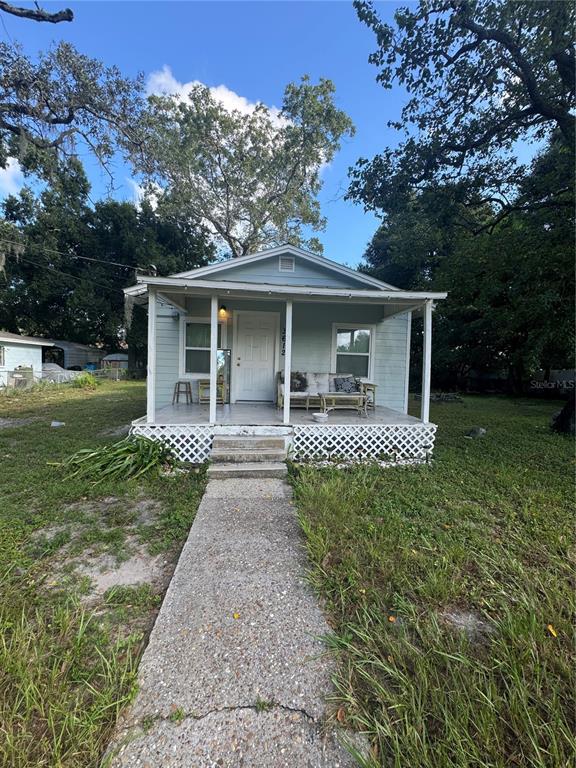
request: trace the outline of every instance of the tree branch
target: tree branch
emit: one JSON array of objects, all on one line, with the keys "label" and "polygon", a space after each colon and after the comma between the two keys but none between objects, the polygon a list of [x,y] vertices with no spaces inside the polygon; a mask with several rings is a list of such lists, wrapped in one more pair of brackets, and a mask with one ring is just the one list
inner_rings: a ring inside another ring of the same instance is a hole
[{"label": "tree branch", "polygon": [[71,9],[65,9],[56,13],[49,13],[37,7],[35,10],[14,6],[2,0],[0,0],[0,10],[20,18],[24,18],[40,22],[57,23],[65,21],[70,23],[74,17]]},{"label": "tree branch", "polygon": [[466,2],[455,2],[458,23],[464,28],[476,35],[479,40],[497,42],[507,50],[518,68],[521,77],[533,106],[544,117],[555,120],[569,146],[573,146],[575,121],[567,108],[559,108],[545,99],[539,89],[535,74],[527,59],[523,54],[521,48],[507,32],[499,29],[484,27],[474,21],[469,15],[469,10]]}]

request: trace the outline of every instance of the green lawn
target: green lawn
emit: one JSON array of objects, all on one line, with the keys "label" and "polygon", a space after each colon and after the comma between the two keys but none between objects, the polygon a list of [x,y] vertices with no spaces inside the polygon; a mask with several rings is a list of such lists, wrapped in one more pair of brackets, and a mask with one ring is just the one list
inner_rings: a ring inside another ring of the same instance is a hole
[{"label": "green lawn", "polygon": [[[336,706],[339,721],[368,735],[372,754],[361,765],[418,768],[539,766],[548,768],[575,765],[574,718],[574,650],[571,626],[574,599],[573,476],[574,441],[550,432],[547,423],[559,404],[523,399],[467,397],[464,403],[433,406],[431,418],[439,427],[432,465],[381,470],[362,466],[348,471],[303,469],[293,474],[295,494],[312,564],[311,580],[325,600],[334,631],[330,643],[339,660]],[[464,438],[466,429],[476,425],[486,427],[487,435],[475,440]]]},{"label": "green lawn", "polygon": [[[15,768],[97,766],[120,708],[128,702],[134,690],[137,663],[166,584],[194,516],[204,485],[204,475],[187,474],[174,477],[97,484],[81,479],[67,480],[61,468],[49,466],[81,448],[97,446],[120,439],[104,433],[141,415],[145,409],[145,388],[142,382],[106,383],[91,392],[64,386],[43,389],[17,396],[0,395],[0,456],[2,470],[0,484],[0,765]],[[162,564],[165,581],[137,586],[112,586],[95,599],[85,567],[106,563],[114,581],[115,567],[129,562],[135,550]],[[3,419],[22,419],[28,422],[6,428]],[[66,422],[64,427],[50,427],[51,420]]]}]

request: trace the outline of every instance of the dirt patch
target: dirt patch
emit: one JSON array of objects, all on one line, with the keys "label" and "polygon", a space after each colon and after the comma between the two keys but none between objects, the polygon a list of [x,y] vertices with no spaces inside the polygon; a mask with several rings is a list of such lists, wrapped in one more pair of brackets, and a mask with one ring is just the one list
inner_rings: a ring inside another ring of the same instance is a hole
[{"label": "dirt patch", "polygon": [[148,584],[155,593],[160,594],[167,588],[177,560],[177,553],[173,551],[151,554],[142,536],[143,531],[154,524],[163,510],[161,502],[142,495],[133,499],[109,496],[94,500],[84,499],[64,507],[63,512],[67,522],[60,522],[36,532],[30,541],[30,554],[35,558],[48,560],[51,577],[47,585],[49,589],[75,584],[81,600],[86,603],[97,603],[107,590],[114,586],[134,586]]},{"label": "dirt patch", "polygon": [[28,417],[26,418],[0,418],[0,429],[8,429],[26,425],[38,421],[37,417]]},{"label": "dirt patch", "polygon": [[127,526],[149,525],[155,521],[163,509],[161,502],[144,496],[140,496],[134,499],[121,498],[110,496],[95,500],[84,499],[64,507],[64,513],[80,513],[83,518],[92,522],[99,520],[104,524],[109,525],[120,524]]},{"label": "dirt patch", "polygon": [[88,577],[92,585],[91,592],[87,595],[87,599],[100,597],[109,589],[114,586],[135,586],[141,584],[149,584],[155,592],[163,592],[168,586],[175,564],[173,559],[165,554],[152,556],[148,552],[144,546],[140,545],[128,559],[120,563],[111,555],[98,555],[90,557],[75,568],[75,573],[81,577]]}]

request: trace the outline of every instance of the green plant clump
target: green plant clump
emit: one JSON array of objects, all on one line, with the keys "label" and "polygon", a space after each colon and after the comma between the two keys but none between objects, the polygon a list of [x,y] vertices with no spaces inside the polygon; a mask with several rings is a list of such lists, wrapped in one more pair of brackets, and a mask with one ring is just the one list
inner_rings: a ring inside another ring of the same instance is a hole
[{"label": "green plant clump", "polygon": [[71,381],[71,386],[75,388],[91,390],[95,390],[100,383],[96,377],[90,372],[87,371],[82,373]]},{"label": "green plant clump", "polygon": [[70,456],[58,465],[70,470],[68,477],[93,478],[98,482],[105,480],[124,479],[136,478],[148,473],[166,468],[171,469],[178,463],[170,447],[165,443],[140,436],[130,436],[120,441],[94,449],[82,449]]}]

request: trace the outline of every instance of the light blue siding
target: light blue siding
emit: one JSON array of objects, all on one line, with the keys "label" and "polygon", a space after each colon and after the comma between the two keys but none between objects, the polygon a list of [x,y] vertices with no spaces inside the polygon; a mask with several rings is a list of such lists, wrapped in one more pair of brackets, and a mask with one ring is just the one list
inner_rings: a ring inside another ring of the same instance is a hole
[{"label": "light blue siding", "polygon": [[376,399],[378,405],[386,406],[400,411],[404,411],[405,384],[407,353],[408,313],[400,314],[383,321],[383,309],[377,306],[300,304],[294,306],[293,321],[292,369],[304,371],[331,372],[331,362],[333,323],[365,323],[376,326],[373,381],[377,384]]},{"label": "light blue siding", "polygon": [[399,411],[405,412],[406,405],[405,400],[407,366],[409,366],[409,359],[407,353],[407,345],[410,322],[410,313],[402,313],[394,316],[378,324],[376,330],[376,353],[374,369],[374,380],[378,385],[376,396],[376,403]]},{"label": "light blue siding", "polygon": [[156,364],[156,394],[155,398],[156,408],[158,408],[171,403],[174,385],[179,375],[179,320],[176,312],[170,308],[164,307],[159,303],[157,313]]},{"label": "light blue siding", "polygon": [[203,279],[219,281],[232,281],[254,283],[266,283],[271,284],[342,288],[369,288],[366,284],[352,276],[342,275],[330,269],[329,264],[325,267],[311,263],[299,257],[295,257],[295,272],[279,272],[279,256],[277,255],[253,263],[243,264],[241,258],[231,261],[229,268],[207,276]]},{"label": "light blue siding", "polygon": [[[383,320],[384,307],[374,305],[356,305],[299,303],[295,302],[293,308],[293,326],[292,371],[332,372],[332,345],[333,323],[369,324],[375,326],[374,372],[373,379],[377,385],[376,398],[377,404],[404,412],[404,406],[407,359],[407,337],[409,325],[409,313],[399,314]],[[156,408],[163,407],[171,402],[174,384],[179,376],[179,320],[172,309],[159,307],[157,321]],[[233,311],[240,310],[278,312],[280,319],[280,333],[285,328],[285,302],[228,299],[222,298],[228,312],[227,335],[227,347],[233,349]],[[197,317],[209,317],[209,300],[189,298],[187,304],[189,315]],[[283,368],[283,356],[279,357],[279,366]],[[194,399],[197,391],[193,385]]]}]

